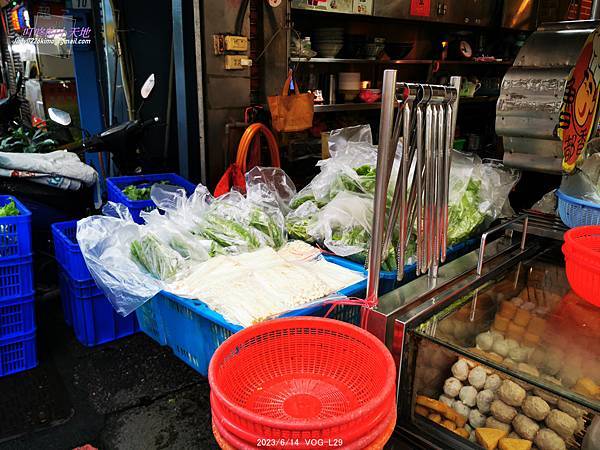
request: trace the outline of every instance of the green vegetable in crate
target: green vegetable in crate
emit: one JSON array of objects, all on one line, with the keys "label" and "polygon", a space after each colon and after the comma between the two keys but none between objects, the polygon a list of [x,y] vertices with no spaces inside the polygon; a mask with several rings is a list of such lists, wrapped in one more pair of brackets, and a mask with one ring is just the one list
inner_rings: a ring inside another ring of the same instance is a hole
[{"label": "green vegetable in crate", "polygon": [[146,200],[150,200],[150,195],[151,187],[139,188],[134,185],[129,185],[121,191],[127,196],[129,200],[135,201]]},{"label": "green vegetable in crate", "polygon": [[174,250],[164,244],[154,236],[149,234],[139,240],[134,240],[131,244],[130,252],[133,259],[155,277],[164,280],[172,278],[181,266],[183,262],[182,257]]},{"label": "green vegetable in crate", "polygon": [[0,208],[0,217],[14,216],[18,216],[20,213],[16,206],[15,202],[12,199],[10,202]]},{"label": "green vegetable in crate", "polygon": [[155,185],[170,185],[169,181],[161,181],[145,187],[139,187],[135,185],[130,185],[125,187],[122,191],[128,198],[130,200],[135,201],[139,201],[150,200],[151,198],[150,196],[152,187]]}]

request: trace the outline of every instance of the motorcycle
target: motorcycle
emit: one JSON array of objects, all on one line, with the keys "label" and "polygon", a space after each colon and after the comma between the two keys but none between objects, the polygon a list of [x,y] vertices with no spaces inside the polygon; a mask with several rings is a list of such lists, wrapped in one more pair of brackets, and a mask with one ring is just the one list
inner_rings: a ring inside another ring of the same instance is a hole
[{"label": "motorcycle", "polygon": [[[93,188],[85,187],[75,191],[64,190],[30,181],[26,178],[10,177],[0,177],[0,193],[15,195],[33,212],[34,241],[36,233],[41,235],[38,245],[47,246],[47,237],[50,224],[70,219],[83,217],[95,209],[93,199]],[[81,157],[86,153],[108,152],[121,175],[140,173],[144,166],[143,154],[139,148],[140,139],[147,128],[157,123],[159,119],[155,117],[147,120],[138,118],[111,127],[97,134],[92,135],[87,131],[77,127],[83,133],[83,139],[71,143],[58,145],[56,150],[66,150],[76,153]],[[71,135],[69,129],[74,127],[71,117],[67,112],[51,107],[48,111],[49,122],[55,127],[62,129],[67,135]],[[152,73],[141,88],[142,106],[154,87],[154,76]],[[0,109],[0,118],[9,116],[8,109]],[[14,99],[10,104],[15,105]],[[1,116],[4,110],[5,116]]]},{"label": "motorcycle", "polygon": [[[149,127],[158,123],[160,118],[155,117],[147,120],[137,118],[111,127],[98,134],[91,135],[86,130],[82,130],[84,135],[82,141],[64,146],[67,150],[80,154],[106,152],[111,154],[112,161],[122,175],[137,174],[143,172],[144,160],[139,144],[144,131]],[[56,108],[48,108],[48,115],[51,121],[64,127],[72,127],[72,120],[69,113]],[[137,111],[141,110],[143,103],[149,96],[154,86],[154,77],[152,73],[145,82],[141,89],[142,104]]]},{"label": "motorcycle", "polygon": [[0,100],[0,131],[5,132],[14,126],[18,124],[16,118],[19,117],[22,100],[19,96],[23,85],[23,77],[21,72],[17,70],[16,77],[16,87],[15,92],[10,94],[7,98]]}]

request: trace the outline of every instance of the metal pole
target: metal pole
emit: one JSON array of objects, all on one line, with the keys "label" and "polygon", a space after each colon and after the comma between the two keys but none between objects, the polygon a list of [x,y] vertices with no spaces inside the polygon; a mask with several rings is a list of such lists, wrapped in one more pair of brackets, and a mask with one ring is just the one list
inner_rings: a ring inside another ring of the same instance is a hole
[{"label": "metal pole", "polygon": [[204,98],[203,91],[203,76],[202,33],[203,29],[201,19],[201,11],[200,0],[193,0],[194,18],[195,57],[196,67],[197,100],[198,104],[198,120],[200,163],[200,177],[202,184],[207,185],[207,168],[206,147],[205,124]]},{"label": "metal pole", "polygon": [[377,169],[375,193],[371,244],[369,253],[368,268],[367,298],[377,298],[378,294],[379,277],[382,259],[382,248],[385,228],[386,202],[388,186],[386,181],[389,180],[390,164],[389,154],[396,151],[390,148],[394,118],[394,107],[396,100],[396,84],[397,74],[396,70],[385,70],[383,79],[382,102],[380,119],[379,142],[377,160]]},{"label": "metal pole", "polygon": [[185,64],[183,26],[183,0],[172,0],[172,33],[174,53],[175,76],[178,135],[179,173],[186,178],[189,176],[189,159],[187,118],[187,96],[185,75],[186,76]]},{"label": "metal pole", "polygon": [[591,11],[590,19],[595,20],[596,20],[600,19],[600,0],[593,0]]}]

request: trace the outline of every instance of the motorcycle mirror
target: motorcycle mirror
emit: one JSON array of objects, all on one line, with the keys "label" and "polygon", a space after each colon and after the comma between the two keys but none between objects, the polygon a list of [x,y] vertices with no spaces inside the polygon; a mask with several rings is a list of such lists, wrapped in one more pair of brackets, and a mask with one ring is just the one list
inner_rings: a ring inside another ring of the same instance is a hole
[{"label": "motorcycle mirror", "polygon": [[60,109],[51,107],[52,108],[48,108],[48,112],[50,119],[54,122],[64,126],[69,126],[72,121],[71,117],[69,113]]},{"label": "motorcycle mirror", "polygon": [[146,80],[143,85],[141,89],[141,95],[143,99],[144,99],[148,98],[154,87],[155,83],[155,75],[152,73]]}]

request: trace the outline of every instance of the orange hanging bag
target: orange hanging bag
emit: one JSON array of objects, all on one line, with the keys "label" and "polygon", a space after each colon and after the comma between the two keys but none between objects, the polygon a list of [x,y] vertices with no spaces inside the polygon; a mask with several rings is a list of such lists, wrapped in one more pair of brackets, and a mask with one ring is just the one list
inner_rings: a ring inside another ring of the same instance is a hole
[{"label": "orange hanging bag", "polygon": [[[299,94],[299,88],[297,83],[293,78],[292,70],[289,70],[288,76],[280,96],[268,96],[268,102],[272,120],[272,125],[275,130],[281,132],[296,132],[306,130],[312,127],[314,111],[314,99],[312,93]],[[290,85],[293,79],[294,83],[294,95],[289,95]]]}]

